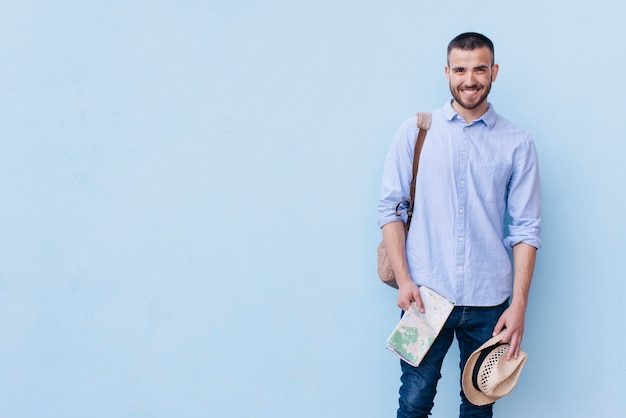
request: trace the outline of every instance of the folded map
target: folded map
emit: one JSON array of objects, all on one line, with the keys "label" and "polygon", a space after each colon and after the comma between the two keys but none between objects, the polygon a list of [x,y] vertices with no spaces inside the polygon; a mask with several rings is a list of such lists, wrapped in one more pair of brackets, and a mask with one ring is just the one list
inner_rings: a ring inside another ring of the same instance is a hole
[{"label": "folded map", "polygon": [[430,348],[452,311],[454,304],[427,287],[421,286],[420,293],[424,305],[425,313],[419,312],[415,302],[413,302],[387,340],[386,348],[411,365],[417,367]]}]

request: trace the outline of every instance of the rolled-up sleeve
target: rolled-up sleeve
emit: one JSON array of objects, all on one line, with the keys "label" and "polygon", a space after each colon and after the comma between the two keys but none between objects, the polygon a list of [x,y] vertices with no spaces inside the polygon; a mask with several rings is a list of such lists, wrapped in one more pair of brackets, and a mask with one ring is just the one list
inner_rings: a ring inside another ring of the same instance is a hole
[{"label": "rolled-up sleeve", "polygon": [[397,130],[392,140],[385,162],[383,173],[381,192],[378,204],[378,215],[377,219],[378,225],[381,229],[386,223],[401,221],[406,223],[408,215],[407,216],[408,203],[401,204],[398,211],[399,217],[396,213],[396,208],[399,202],[410,198],[410,186],[412,174],[412,165],[415,143],[417,134],[416,117],[412,117],[404,121]]},{"label": "rolled-up sleeve", "polygon": [[507,206],[510,219],[508,236],[504,238],[504,243],[507,248],[511,248],[517,244],[523,242],[533,246],[538,249],[543,245],[540,238],[541,226],[541,190],[537,152],[532,138],[528,137],[524,148],[519,150],[515,156],[514,168],[509,185]]}]

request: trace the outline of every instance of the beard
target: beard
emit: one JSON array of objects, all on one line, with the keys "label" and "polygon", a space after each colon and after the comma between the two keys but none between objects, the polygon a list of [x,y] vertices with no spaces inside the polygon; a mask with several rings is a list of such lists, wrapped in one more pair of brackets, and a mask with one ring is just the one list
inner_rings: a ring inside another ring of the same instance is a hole
[{"label": "beard", "polygon": [[[469,110],[473,110],[477,108],[485,102],[490,91],[491,87],[491,83],[485,86],[478,84],[470,87],[482,87],[481,93],[473,100],[469,101],[462,98],[460,93],[459,88],[453,88],[451,83],[449,87],[452,95],[454,99],[459,105],[465,109]],[[467,88],[465,85],[463,88]]]}]

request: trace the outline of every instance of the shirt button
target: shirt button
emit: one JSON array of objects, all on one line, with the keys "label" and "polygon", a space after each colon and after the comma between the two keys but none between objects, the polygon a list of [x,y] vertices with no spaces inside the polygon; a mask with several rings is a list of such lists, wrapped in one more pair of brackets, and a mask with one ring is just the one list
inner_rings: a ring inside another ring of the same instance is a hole
[{"label": "shirt button", "polygon": [[460,214],[463,214],[464,213],[464,209],[462,208],[460,208],[459,211]]},{"label": "shirt button", "polygon": [[458,237],[458,241],[461,242],[463,241],[463,237]]},{"label": "shirt button", "polygon": [[462,270],[462,266],[457,266],[457,271],[461,271]]},{"label": "shirt button", "polygon": [[461,186],[462,185],[466,184],[465,183],[465,182],[462,178],[460,181]]}]

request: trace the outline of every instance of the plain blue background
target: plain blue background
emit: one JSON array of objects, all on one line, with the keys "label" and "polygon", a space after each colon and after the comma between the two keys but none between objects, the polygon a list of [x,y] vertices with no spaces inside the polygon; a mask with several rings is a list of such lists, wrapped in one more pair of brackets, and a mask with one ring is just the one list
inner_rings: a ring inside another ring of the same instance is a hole
[{"label": "plain blue background", "polygon": [[[498,111],[533,133],[539,151],[544,191],[544,247],[540,252],[532,290],[523,347],[530,357],[516,391],[495,406],[498,417],[617,417],[626,415],[625,327],[623,322],[626,194],[624,88],[626,5],[616,0],[576,1],[285,1],[0,1],[0,418],[75,417],[395,417],[399,372],[398,361],[383,345],[398,318],[394,291],[377,282],[374,251],[381,236],[375,220],[382,165],[390,138],[400,122],[417,111],[438,108],[450,97],[443,71],[447,42],[467,30],[484,32],[494,40],[500,73],[489,98]],[[458,401],[458,361],[454,349],[447,358],[433,417],[455,417]]]}]

